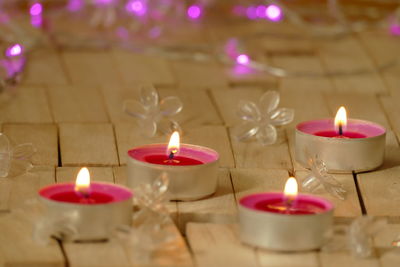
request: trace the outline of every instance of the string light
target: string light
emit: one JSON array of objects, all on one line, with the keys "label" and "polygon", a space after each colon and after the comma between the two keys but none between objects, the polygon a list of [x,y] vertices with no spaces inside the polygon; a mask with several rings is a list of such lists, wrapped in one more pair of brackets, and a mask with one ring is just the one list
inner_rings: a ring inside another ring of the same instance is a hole
[{"label": "string light", "polygon": [[195,20],[200,18],[202,14],[202,8],[200,6],[196,5],[192,5],[188,7],[187,12],[187,16],[191,19]]}]

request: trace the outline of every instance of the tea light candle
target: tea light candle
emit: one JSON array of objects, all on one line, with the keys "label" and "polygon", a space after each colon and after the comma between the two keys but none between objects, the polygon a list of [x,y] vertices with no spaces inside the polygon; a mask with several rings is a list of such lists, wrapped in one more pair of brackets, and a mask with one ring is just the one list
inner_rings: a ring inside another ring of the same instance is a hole
[{"label": "tea light candle", "polygon": [[286,182],[284,193],[273,192],[253,194],[241,198],[239,202],[239,215],[240,237],[243,243],[262,248],[280,251],[299,251],[316,249],[321,247],[330,236],[333,219],[333,204],[325,199],[311,195],[297,194],[297,181],[292,177]]},{"label": "tea light candle", "polygon": [[309,169],[308,162],[310,158],[316,155],[324,161],[329,172],[346,173],[366,171],[378,168],[383,163],[386,131],[384,127],[372,122],[362,120],[350,119],[348,121],[345,109],[341,106],[334,120],[329,119],[313,120],[300,123],[296,127],[296,143],[295,148],[296,160],[305,167]]},{"label": "tea light candle", "polygon": [[187,144],[180,144],[179,136],[179,132],[174,132],[171,137],[169,144],[153,144],[136,147],[128,151],[128,184],[130,188],[134,188],[143,183],[151,183],[164,172],[169,177],[169,185],[168,189],[172,200],[194,200],[206,197],[212,195],[216,190],[218,179],[218,166],[219,156],[217,152],[209,148]]},{"label": "tea light candle", "polygon": [[132,212],[132,193],[128,188],[110,183],[98,182],[90,182],[90,174],[87,168],[82,168],[77,176],[76,183],[62,183],[50,185],[39,190],[39,197],[47,208],[49,216],[61,216],[65,214],[73,212],[77,219],[74,225],[77,231],[77,235],[73,239],[82,241],[91,240],[100,240],[107,239],[111,231],[121,225],[130,225]]}]

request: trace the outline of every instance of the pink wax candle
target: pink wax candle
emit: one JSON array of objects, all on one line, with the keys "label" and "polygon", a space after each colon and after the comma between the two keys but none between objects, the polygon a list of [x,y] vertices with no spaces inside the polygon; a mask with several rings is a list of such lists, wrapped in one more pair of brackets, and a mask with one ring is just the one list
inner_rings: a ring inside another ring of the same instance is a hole
[{"label": "pink wax candle", "polygon": [[192,148],[189,148],[189,146],[185,145],[181,148],[179,132],[174,132],[171,137],[168,146],[163,146],[153,147],[153,150],[149,150],[148,147],[141,149],[133,149],[128,151],[128,155],[135,159],[143,161],[152,164],[166,165],[177,166],[183,166],[198,165],[203,164],[210,160],[207,153],[202,155],[197,152],[200,152]]},{"label": "pink wax candle", "polygon": [[345,109],[340,108],[335,119],[327,119],[313,120],[299,123],[296,127],[295,153],[296,160],[306,168],[310,167],[308,164],[310,157],[318,157],[323,160],[329,172],[348,173],[366,171],[375,169],[383,163],[386,131],[384,127],[375,123],[363,120],[347,119]]},{"label": "pink wax candle", "polygon": [[[362,120],[353,119],[349,119],[347,124],[346,129],[343,133],[344,136],[348,135],[349,139],[353,139],[370,138],[374,137],[379,136],[385,133],[385,129],[381,126],[377,124],[370,122]],[[340,136],[335,128],[333,119],[320,119],[318,120],[314,120],[302,122],[296,126],[296,130],[304,134],[311,135],[319,137],[325,137],[330,138],[334,137],[339,138]],[[346,140],[346,138],[343,138],[342,142]]]},{"label": "pink wax candle", "polygon": [[292,207],[288,207],[285,201],[285,197],[284,193],[279,193],[275,192],[273,193],[266,193],[256,194],[245,197],[240,200],[240,204],[251,209],[257,210],[257,211],[274,213],[288,215],[310,215],[314,214],[323,213],[332,209],[333,207],[331,203],[321,198],[309,195],[298,195],[294,204]]},{"label": "pink wax candle", "polygon": [[132,194],[130,190],[121,186],[109,183],[93,182],[90,181],[90,175],[87,168],[82,168],[78,174],[75,183],[63,183],[55,184],[42,188],[39,192],[40,196],[49,200],[59,202],[87,205],[100,204],[104,204],[127,200],[132,198]]},{"label": "pink wax candle", "polygon": [[210,195],[215,192],[217,185],[217,173],[219,156],[217,152],[209,148],[205,147],[188,144],[180,144],[179,135],[176,131],[171,137],[169,144],[153,144],[136,147],[128,151],[128,185],[132,188],[144,183],[151,183],[159,176],[163,174],[167,174],[169,181],[169,189],[172,200],[192,200],[202,198]]},{"label": "pink wax candle", "polygon": [[171,160],[166,153],[167,149],[167,144],[151,144],[147,145],[136,147],[128,151],[129,158],[145,163],[153,165],[162,165],[168,168],[169,167],[173,168],[186,167],[202,165],[208,164],[214,162],[218,159],[218,154],[214,151],[208,148],[187,144],[181,144],[179,152],[179,156],[174,156]]},{"label": "pink wax candle", "polygon": [[244,197],[240,200],[240,205],[252,209],[259,211],[275,213],[287,215],[311,215],[325,212],[333,209],[333,205],[327,200],[317,197],[309,195],[301,195],[296,192],[298,191],[296,179],[291,176],[286,183],[284,193],[267,193],[255,194]]},{"label": "pink wax candle", "polygon": [[91,205],[112,203],[127,200],[132,198],[132,194],[130,190],[124,187],[115,184],[98,182],[94,182],[90,184],[91,192],[89,196],[85,197],[78,193],[74,189],[76,184],[72,183],[62,183],[50,185],[41,189],[39,192],[40,196],[47,199],[51,201],[74,204],[85,205]]},{"label": "pink wax candle", "polygon": [[74,218],[79,218],[71,223],[77,233],[70,239],[77,240],[98,240],[107,239],[113,229],[122,225],[128,225],[131,223],[132,205],[132,193],[130,189],[115,184],[100,182],[90,182],[90,176],[89,172],[86,168],[82,168],[77,177],[76,183],[62,183],[50,185],[39,190],[39,197],[47,208],[47,215],[61,218],[67,214],[73,214]]},{"label": "pink wax candle", "polygon": [[260,193],[248,195],[240,199],[239,204],[239,215],[240,235],[242,242],[258,247],[283,251],[297,251],[315,249],[320,247],[329,236],[332,223],[333,209],[333,204],[327,200],[316,196],[301,194],[297,194],[297,181],[293,178],[289,178],[286,184],[284,193],[274,192]]}]

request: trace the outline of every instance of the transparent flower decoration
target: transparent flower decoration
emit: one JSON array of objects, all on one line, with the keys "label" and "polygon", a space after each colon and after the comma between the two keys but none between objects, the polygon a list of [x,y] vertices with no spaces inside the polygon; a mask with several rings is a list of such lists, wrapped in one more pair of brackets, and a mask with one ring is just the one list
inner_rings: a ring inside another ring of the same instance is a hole
[{"label": "transparent flower decoration", "polygon": [[362,216],[352,221],[348,231],[348,246],[353,256],[361,258],[366,258],[372,256],[373,251],[374,247],[373,241],[373,237],[387,226],[387,222],[386,219],[379,219],[374,217],[368,216]]},{"label": "transparent flower decoration", "polygon": [[233,127],[233,135],[240,141],[247,141],[255,138],[261,145],[269,145],[274,144],[277,140],[277,126],[283,126],[293,121],[294,115],[294,110],[287,108],[278,108],[280,97],[279,93],[275,91],[268,91],[263,94],[258,105],[255,103],[247,100],[243,100],[239,102],[238,116],[244,121],[240,125]]},{"label": "transparent flower decoration", "polygon": [[159,100],[159,94],[153,86],[142,86],[140,92],[140,100],[128,100],[124,102],[123,107],[124,112],[138,119],[140,129],[145,136],[152,137],[156,135],[157,131],[163,134],[168,135],[175,131],[182,132],[178,122],[171,118],[181,112],[183,105],[180,99],[175,96],[170,96]]},{"label": "transparent flower decoration", "polygon": [[152,184],[142,184],[134,189],[134,204],[139,210],[134,213],[132,227],[121,227],[117,229],[116,236],[125,248],[133,254],[136,260],[140,261],[141,264],[147,264],[151,262],[151,257],[154,252],[162,248],[168,247],[172,250],[174,242],[178,237],[176,231],[171,231],[171,227],[173,223],[169,216],[166,206],[168,199],[168,189],[169,179],[165,173],[159,176]]},{"label": "transparent flower decoration", "polygon": [[14,146],[12,146],[7,136],[1,133],[0,134],[0,177],[15,176],[20,175],[30,170],[33,166],[30,160],[33,155],[36,151],[35,147],[30,143],[21,144]]},{"label": "transparent flower decoration", "polygon": [[137,187],[133,190],[135,192],[134,199],[134,203],[140,208],[147,208],[157,212],[169,213],[166,210],[165,203],[169,201],[167,189],[168,190],[169,181],[168,177],[166,173],[162,173],[152,184],[142,184]]},{"label": "transparent flower decoration", "polygon": [[343,184],[338,181],[334,176],[328,173],[325,162],[317,156],[310,157],[308,162],[311,170],[310,174],[304,179],[302,183],[302,187],[304,191],[312,193],[313,192],[322,185],[323,188],[330,194],[338,199],[345,200],[347,192],[344,188]]},{"label": "transparent flower decoration", "polygon": [[322,248],[323,252],[333,253],[349,251],[353,257],[360,258],[367,258],[372,256],[374,251],[374,245],[373,238],[381,231],[387,227],[387,220],[384,218],[378,218],[370,216],[360,216],[352,221],[351,225],[335,224],[332,229],[334,233],[330,241],[325,244]]}]

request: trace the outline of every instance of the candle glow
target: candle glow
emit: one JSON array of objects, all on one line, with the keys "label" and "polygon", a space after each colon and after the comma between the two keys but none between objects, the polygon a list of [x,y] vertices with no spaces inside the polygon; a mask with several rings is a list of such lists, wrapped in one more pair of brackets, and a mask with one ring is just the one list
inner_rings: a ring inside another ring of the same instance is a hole
[{"label": "candle glow", "polygon": [[75,189],[74,187],[75,192],[82,194],[84,197],[88,197],[89,196],[90,188],[90,175],[89,171],[85,166],[83,169],[82,167],[77,176],[75,184]]},{"label": "candle glow", "polygon": [[347,126],[347,114],[346,110],[342,105],[337,112],[334,123],[335,125],[335,130],[341,135],[343,135],[343,128]]},{"label": "candle glow", "polygon": [[180,147],[180,139],[179,132],[175,131],[171,136],[167,149],[167,154],[171,159],[176,155],[178,154]]},{"label": "candle glow", "polygon": [[287,197],[292,198],[296,198],[298,193],[298,185],[296,179],[293,177],[289,177],[285,185],[284,191],[284,195]]}]

